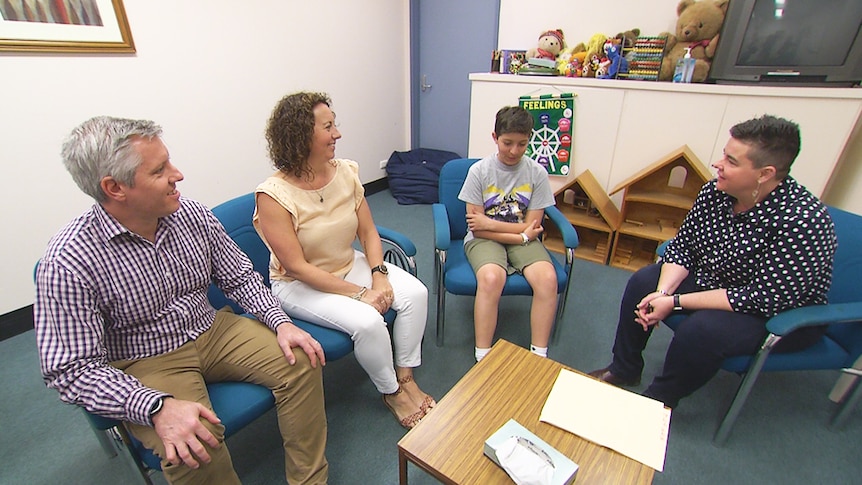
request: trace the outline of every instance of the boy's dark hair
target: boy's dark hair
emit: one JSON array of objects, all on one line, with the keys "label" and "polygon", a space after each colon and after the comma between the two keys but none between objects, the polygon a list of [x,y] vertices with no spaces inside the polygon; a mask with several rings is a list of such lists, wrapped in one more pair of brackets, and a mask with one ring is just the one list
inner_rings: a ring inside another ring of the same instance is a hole
[{"label": "boy's dark hair", "polygon": [[788,175],[791,166],[799,152],[801,144],[799,127],[795,122],[769,115],[762,116],[736,124],[730,130],[731,137],[746,144],[750,147],[748,155],[756,169],[771,165],[775,167],[777,180],[781,180]]},{"label": "boy's dark hair", "polygon": [[529,137],[532,133],[534,122],[532,115],[524,108],[517,106],[509,106],[501,109],[497,112],[494,132],[498,137],[507,133],[514,133],[523,134]]}]

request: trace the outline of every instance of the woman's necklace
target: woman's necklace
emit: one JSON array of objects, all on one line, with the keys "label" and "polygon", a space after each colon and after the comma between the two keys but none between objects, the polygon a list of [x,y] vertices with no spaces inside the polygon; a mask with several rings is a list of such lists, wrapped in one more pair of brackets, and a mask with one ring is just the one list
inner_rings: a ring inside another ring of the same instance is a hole
[{"label": "woman's necklace", "polygon": [[319,202],[322,203],[324,202],[323,190],[325,189],[325,186],[320,189],[321,190],[315,189],[314,189],[310,182],[306,180],[304,180],[305,182],[312,191],[316,192],[319,198]]},{"label": "woman's necklace", "polygon": [[[324,200],[323,192],[327,186],[325,184],[320,190],[316,189],[312,186],[310,181],[303,178],[303,180],[309,188],[311,190],[317,193],[320,203],[323,203],[325,199]],[[329,163],[332,167],[336,167],[336,164],[334,160],[330,160]],[[315,176],[313,170],[311,178],[313,180]]]}]

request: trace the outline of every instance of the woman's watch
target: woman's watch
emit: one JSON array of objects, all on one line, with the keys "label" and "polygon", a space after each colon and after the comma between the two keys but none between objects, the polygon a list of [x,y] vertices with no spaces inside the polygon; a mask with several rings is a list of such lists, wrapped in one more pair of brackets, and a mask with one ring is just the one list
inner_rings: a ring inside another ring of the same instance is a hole
[{"label": "woman's watch", "polygon": [[681,311],[684,309],[683,308],[680,301],[680,294],[677,293],[673,295],[673,311]]},{"label": "woman's watch", "polygon": [[371,273],[379,272],[384,275],[388,275],[388,271],[387,267],[383,264],[379,265],[371,268]]}]

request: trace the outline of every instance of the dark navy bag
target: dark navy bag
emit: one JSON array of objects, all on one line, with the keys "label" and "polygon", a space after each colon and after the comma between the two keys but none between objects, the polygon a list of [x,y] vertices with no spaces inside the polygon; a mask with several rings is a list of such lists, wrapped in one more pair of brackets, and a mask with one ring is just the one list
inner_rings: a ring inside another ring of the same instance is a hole
[{"label": "dark navy bag", "polygon": [[386,169],[390,191],[398,203],[403,205],[420,204],[431,204],[438,202],[438,182],[440,170],[444,164],[450,160],[462,157],[456,153],[447,151],[424,148],[420,148],[404,152],[393,151],[387,162]]}]

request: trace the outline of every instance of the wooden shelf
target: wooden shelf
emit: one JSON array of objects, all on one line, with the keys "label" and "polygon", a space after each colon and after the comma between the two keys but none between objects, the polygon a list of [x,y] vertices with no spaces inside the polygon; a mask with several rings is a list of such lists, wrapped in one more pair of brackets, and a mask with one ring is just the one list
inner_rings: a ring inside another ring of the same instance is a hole
[{"label": "wooden shelf", "polygon": [[641,191],[635,188],[629,191],[626,195],[626,200],[634,202],[642,202],[679,208],[689,210],[692,206],[695,198],[690,196],[673,194],[654,191]]},{"label": "wooden shelf", "polygon": [[676,229],[672,229],[663,228],[657,224],[651,224],[637,225],[625,222],[621,226],[618,231],[621,234],[629,235],[653,241],[663,242],[676,236],[677,231]]},{"label": "wooden shelf", "polygon": [[613,253],[609,261],[611,266],[633,271],[655,262],[656,258],[655,252],[659,243],[634,236],[618,233],[614,245]]}]

